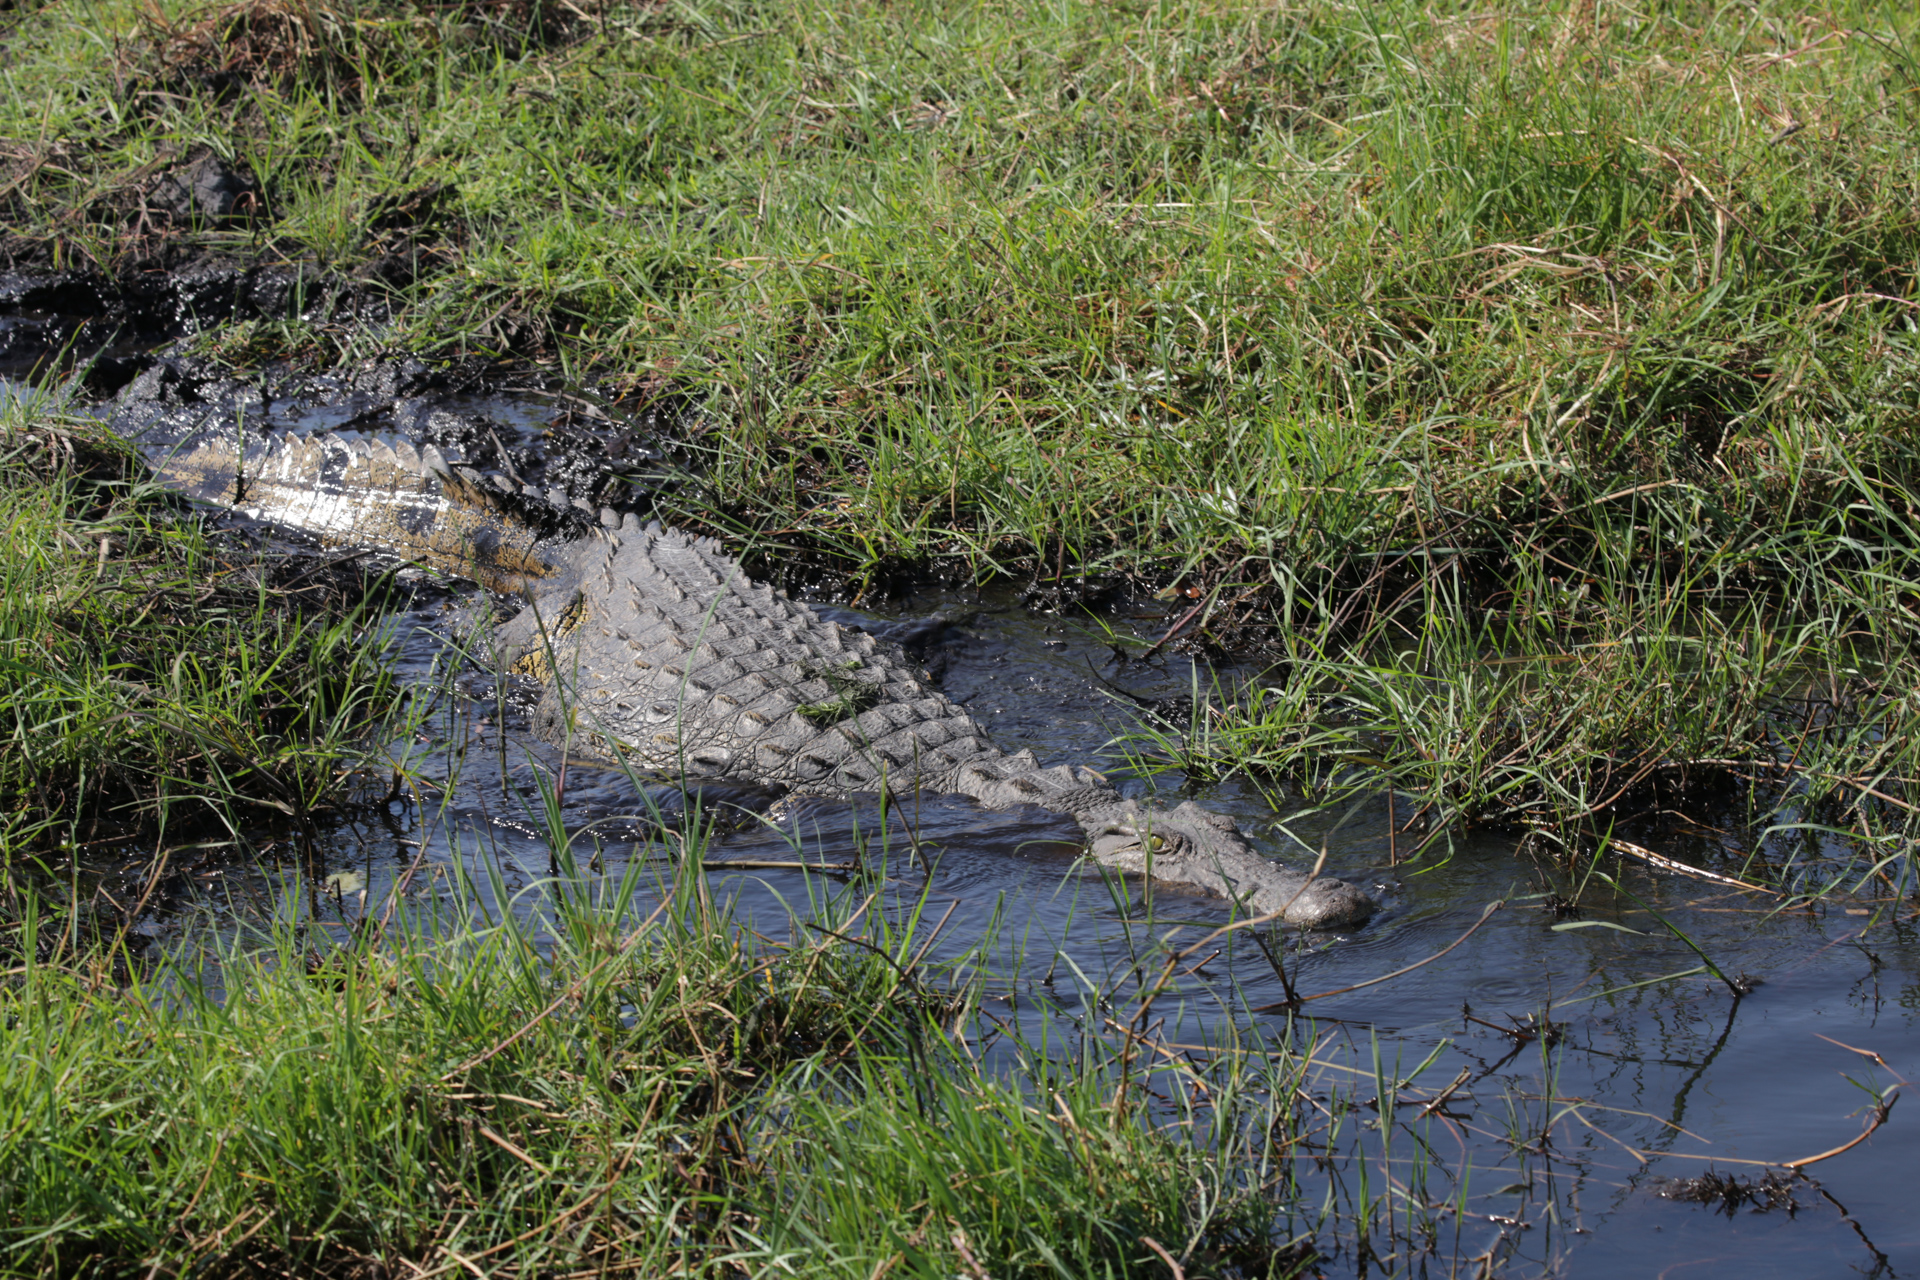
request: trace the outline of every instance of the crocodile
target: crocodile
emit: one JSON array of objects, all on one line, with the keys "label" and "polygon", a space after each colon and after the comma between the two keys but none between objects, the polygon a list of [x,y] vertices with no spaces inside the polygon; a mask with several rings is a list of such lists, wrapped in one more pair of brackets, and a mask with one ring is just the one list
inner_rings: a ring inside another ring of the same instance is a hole
[{"label": "crocodile", "polygon": [[312,534],[324,542],[362,546],[442,569],[525,601],[518,614],[492,628],[493,656],[502,666],[541,681],[534,731],[575,753],[687,777],[747,781],[805,794],[942,792],[966,795],[990,810],[1030,804],[1070,816],[1082,827],[1091,857],[1103,866],[1231,899],[1241,909],[1305,927],[1336,928],[1363,924],[1376,909],[1370,896],[1342,880],[1289,870],[1251,849],[1231,820],[1189,801],[1170,808],[1123,797],[1101,773],[1079,764],[1044,767],[1032,752],[1000,750],[974,718],[943,694],[899,646],[820,617],[807,605],[749,577],[716,542],[469,466],[455,451],[341,432],[312,434],[205,434],[149,457],[155,479],[180,493]]}]

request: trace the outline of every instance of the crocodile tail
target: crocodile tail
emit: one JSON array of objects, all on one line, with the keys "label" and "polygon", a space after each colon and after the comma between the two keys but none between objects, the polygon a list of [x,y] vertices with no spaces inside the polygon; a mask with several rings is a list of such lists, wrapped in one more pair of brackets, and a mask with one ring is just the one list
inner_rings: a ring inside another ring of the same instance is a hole
[{"label": "crocodile tail", "polygon": [[[516,593],[553,572],[563,549],[579,541],[596,522],[556,492],[551,496],[473,469],[431,445],[418,450],[405,441],[390,442],[343,431],[322,437],[284,433],[246,441],[206,437],[150,463],[158,483],[198,500],[233,508],[255,518],[301,530],[326,543],[365,546],[465,577],[499,591]],[[611,510],[600,513],[599,524],[619,524]]]}]

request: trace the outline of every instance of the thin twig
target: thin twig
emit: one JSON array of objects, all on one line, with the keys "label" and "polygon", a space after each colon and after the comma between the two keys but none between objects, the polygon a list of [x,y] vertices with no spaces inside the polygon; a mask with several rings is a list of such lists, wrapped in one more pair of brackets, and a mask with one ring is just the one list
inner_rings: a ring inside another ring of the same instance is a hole
[{"label": "thin twig", "polygon": [[799,870],[825,872],[848,872],[860,869],[860,864],[853,862],[827,863],[810,863],[802,861],[741,858],[735,859],[702,861],[703,869],[710,870],[733,869],[764,869]]},{"label": "thin twig", "polygon": [[1185,1280],[1185,1273],[1183,1268],[1169,1253],[1164,1247],[1151,1237],[1143,1235],[1139,1237],[1139,1242],[1160,1258],[1171,1271],[1172,1280]]},{"label": "thin twig", "polygon": [[517,1145],[498,1134],[486,1125],[476,1125],[477,1131],[486,1139],[546,1178],[553,1178],[553,1172]]},{"label": "thin twig", "polygon": [[1640,846],[1616,837],[1611,837],[1609,843],[1614,848],[1659,869],[1739,889],[1779,896],[1778,891],[1738,879],[1702,869],[1671,859]]},{"label": "thin twig", "polygon": [[1898,1096],[1897,1089],[1907,1087],[1903,1084],[1895,1087],[1896,1091],[1882,1097],[1871,1112],[1866,1126],[1861,1134],[1843,1145],[1813,1156],[1783,1163],[1782,1167],[1797,1170],[1844,1153],[1861,1144],[1886,1122]]}]

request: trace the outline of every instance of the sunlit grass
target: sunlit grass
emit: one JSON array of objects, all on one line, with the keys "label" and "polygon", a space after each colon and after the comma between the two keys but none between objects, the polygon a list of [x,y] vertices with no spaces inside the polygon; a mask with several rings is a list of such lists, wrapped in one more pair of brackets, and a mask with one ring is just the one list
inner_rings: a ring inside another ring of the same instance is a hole
[{"label": "sunlit grass", "polygon": [[[569,881],[493,925],[473,909],[469,886],[389,904],[346,901],[339,919],[180,950],[156,967],[113,949],[51,947],[31,891],[5,945],[25,960],[0,987],[1,1154],[11,1172],[0,1188],[0,1274],[135,1269],[226,1275],[267,1267],[327,1275],[474,1263],[488,1275],[627,1274],[864,1276],[883,1262],[907,1275],[948,1276],[962,1263],[1010,1276],[1163,1274],[1161,1255],[1178,1250],[1194,1275],[1290,1275],[1301,1257],[1283,1226],[1290,1207],[1259,1153],[1279,1125],[1262,1088],[1242,1104],[1205,1109],[1222,1127],[1211,1142],[1195,1142],[1185,1119],[1126,1104],[1124,1078],[1146,1088],[1158,1068],[1128,1065],[1101,1042],[1012,1076],[986,1070],[965,1048],[982,973],[971,964],[926,964],[927,925],[859,888],[818,894],[774,937],[704,882],[697,831],[686,857],[657,884],[637,858],[621,881]],[[1256,1079],[1262,1060],[1252,1056],[1214,1080]]]},{"label": "sunlit grass", "polygon": [[[143,5],[97,0],[13,17],[0,133],[24,147],[8,196],[19,231],[81,259],[116,260],[151,167],[202,145],[250,164],[273,196],[266,223],[170,233],[242,257],[304,258],[341,272],[398,261],[395,341],[438,353],[510,349],[634,387],[671,383],[708,404],[690,441],[705,482],[681,499],[681,517],[831,548],[856,570],[902,559],[1026,571],[1182,573],[1211,585],[1268,583],[1283,606],[1332,608],[1381,569],[1399,585],[1433,548],[1461,549],[1480,574],[1643,517],[1657,542],[1746,546],[1780,520],[1911,477],[1899,437],[1913,416],[1912,15],[1864,3],[1809,16],[1790,8],[1358,5],[938,6],[703,3],[667,7]],[[244,349],[330,357],[368,352],[352,326],[313,320],[250,334]],[[1709,518],[1671,525],[1646,485],[1693,490]]]}]

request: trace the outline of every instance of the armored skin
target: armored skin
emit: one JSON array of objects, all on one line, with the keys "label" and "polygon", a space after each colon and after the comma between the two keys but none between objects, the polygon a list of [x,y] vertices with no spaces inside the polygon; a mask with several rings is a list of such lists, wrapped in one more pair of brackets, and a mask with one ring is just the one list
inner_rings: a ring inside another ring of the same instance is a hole
[{"label": "armored skin", "polygon": [[430,447],[420,451],[342,433],[325,437],[273,436],[250,443],[205,436],[152,462],[159,481],[201,499],[314,533],[327,541],[369,547],[439,567],[528,601],[492,638],[499,663],[543,682],[535,731],[580,753],[679,775],[781,785],[803,794],[934,791],[965,794],[991,809],[1031,803],[1075,818],[1100,864],[1234,899],[1249,913],[1278,913],[1288,924],[1332,928],[1362,924],[1376,908],[1369,896],[1337,878],[1311,878],[1265,859],[1248,846],[1231,820],[1188,802],[1170,810],[1121,797],[1098,772],[1079,766],[1042,767],[1030,752],[1006,754],[895,646],[830,621],[747,575],[714,542],[604,511],[594,513],[463,465]]}]

